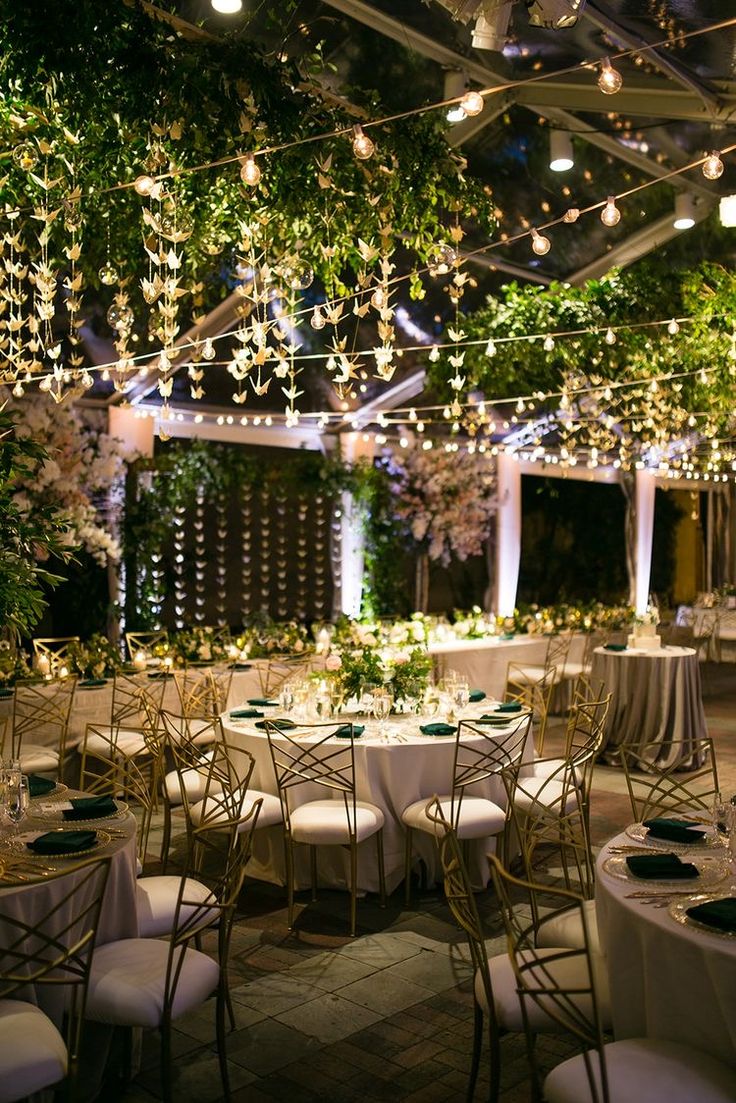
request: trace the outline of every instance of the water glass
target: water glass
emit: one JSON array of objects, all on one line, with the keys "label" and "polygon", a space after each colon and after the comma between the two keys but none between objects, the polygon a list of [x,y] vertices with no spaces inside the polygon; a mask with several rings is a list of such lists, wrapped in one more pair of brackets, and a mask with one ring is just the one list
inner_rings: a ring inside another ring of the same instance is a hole
[{"label": "water glass", "polygon": [[10,844],[11,848],[17,848],[18,827],[27,814],[30,802],[30,797],[27,777],[16,770],[10,770],[6,775],[4,803],[4,809],[5,815],[12,825],[12,833]]},{"label": "water glass", "polygon": [[393,696],[391,692],[385,689],[378,689],[373,693],[372,702],[372,714],[379,723],[379,735],[386,741],[386,730],[385,723],[389,716],[393,705]]},{"label": "water glass", "polygon": [[295,687],[293,683],[286,681],[282,684],[279,693],[279,703],[280,707],[284,712],[289,713],[293,709],[295,701]]}]

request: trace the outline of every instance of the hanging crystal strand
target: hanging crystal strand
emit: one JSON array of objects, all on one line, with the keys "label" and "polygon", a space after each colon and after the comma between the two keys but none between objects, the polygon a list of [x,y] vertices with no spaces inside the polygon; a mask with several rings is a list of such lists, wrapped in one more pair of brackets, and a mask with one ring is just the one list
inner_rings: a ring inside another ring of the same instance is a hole
[{"label": "hanging crystal strand", "polygon": [[270,529],[271,520],[269,511],[270,503],[270,493],[268,488],[264,487],[260,492],[261,512],[261,558],[260,565],[261,581],[260,608],[263,613],[270,614],[270,601],[271,585],[270,574],[271,570],[270,559],[271,552]]},{"label": "hanging crystal strand", "polygon": [[314,584],[312,608],[312,615],[316,617],[325,617],[325,610],[326,566],[327,562],[326,547],[328,537],[327,524],[327,518],[324,498],[318,494],[315,498],[314,519],[315,526],[314,545]]},{"label": "hanging crystal strand", "polygon": [[241,621],[246,623],[252,612],[252,494],[250,484],[244,484],[241,490]]},{"label": "hanging crystal strand", "polygon": [[276,503],[276,570],[277,574],[276,585],[277,594],[276,601],[276,614],[279,619],[285,619],[288,615],[287,582],[287,571],[286,522],[287,499],[285,489],[278,483],[275,491]]},{"label": "hanging crystal strand", "polygon": [[175,611],[175,627],[180,630],[185,624],[186,602],[186,588],[184,542],[185,508],[182,504],[175,506],[173,521],[174,528],[173,547],[174,554],[173,561]]},{"label": "hanging crystal strand", "polygon": [[226,555],[228,531],[227,500],[225,493],[221,490],[217,493],[215,501],[216,529],[215,554],[216,568],[216,598],[217,620],[218,626],[224,626],[228,624],[226,599],[227,595],[227,574]]},{"label": "hanging crystal strand", "polygon": [[194,516],[195,572],[195,605],[194,618],[196,623],[203,624],[205,617],[205,570],[206,566],[204,520],[204,489],[200,484],[196,491]]},{"label": "hanging crystal strand", "polygon": [[342,609],[342,509],[339,495],[331,508],[330,529],[330,562],[333,590],[331,617],[338,618]]},{"label": "hanging crystal strand", "polygon": [[308,512],[308,502],[304,496],[300,495],[297,501],[297,519],[298,523],[296,528],[297,546],[296,552],[297,568],[296,574],[297,582],[295,605],[295,617],[301,621],[306,620],[307,614],[308,552],[306,527]]}]

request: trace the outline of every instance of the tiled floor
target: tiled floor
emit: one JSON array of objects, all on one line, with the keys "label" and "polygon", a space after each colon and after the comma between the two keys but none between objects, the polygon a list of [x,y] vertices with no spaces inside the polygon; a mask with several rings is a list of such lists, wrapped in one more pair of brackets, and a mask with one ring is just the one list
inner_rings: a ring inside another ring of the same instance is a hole
[{"label": "tiled floor", "polygon": [[[304,903],[294,932],[287,929],[283,889],[250,881],[243,896],[229,960],[237,1029],[227,1036],[232,1100],[307,1103],[312,1100],[419,1103],[464,1100],[472,1041],[473,1000],[466,940],[451,918],[440,892],[421,893],[411,911],[403,908],[403,888],[396,891],[383,911],[372,897],[359,902],[359,937],[346,938],[346,899],[342,893],[323,892],[317,905]],[[174,1029],[175,1099],[211,1103],[223,1097],[214,1043],[214,1005],[208,1004],[199,1013],[178,1020]],[[710,732],[716,743],[722,789],[736,793],[736,664],[708,667],[705,702]],[[611,767],[598,767],[595,775],[591,817],[594,842],[601,842],[631,820],[622,775]],[[144,1039],[140,1074],[123,1094],[111,1076],[103,1098],[145,1102],[159,1097],[158,1036],[150,1031]],[[526,1103],[529,1097],[528,1064],[523,1038],[510,1035],[502,1041],[502,1103]],[[487,920],[489,954],[505,950],[499,918],[490,892],[480,899]],[[571,1051],[567,1040],[540,1036],[537,1051],[541,1063],[550,1067]],[[487,1065],[482,1063],[476,1099],[487,1097]]]}]

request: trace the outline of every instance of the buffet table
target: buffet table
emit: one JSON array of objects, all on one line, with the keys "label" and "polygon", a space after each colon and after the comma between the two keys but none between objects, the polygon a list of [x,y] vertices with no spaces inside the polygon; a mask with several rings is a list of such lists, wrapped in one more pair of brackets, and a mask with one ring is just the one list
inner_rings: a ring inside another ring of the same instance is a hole
[{"label": "buffet table", "polygon": [[[602,849],[597,862],[596,908],[601,944],[608,961],[614,1033],[616,1038],[649,1037],[685,1043],[736,1067],[736,937],[680,921],[690,903],[689,893],[698,893],[698,886],[687,889],[688,882],[669,883],[619,879],[607,871],[612,847],[636,845],[630,836],[622,832]],[[707,866],[714,867],[725,855],[725,851],[708,846],[678,854],[685,861],[692,861],[702,869],[704,853]],[[726,894],[731,880],[727,878],[709,891]],[[651,904],[629,894],[651,890],[653,895]],[[685,850],[663,842],[658,845],[663,850]],[[682,895],[667,896],[668,891]]]},{"label": "buffet table", "polygon": [[[411,802],[451,791],[455,736],[423,736],[418,727],[430,721],[413,716],[393,716],[387,725],[388,742],[383,741],[375,721],[362,716],[353,721],[365,725],[365,733],[355,740],[355,771],[357,798],[378,806],[385,813],[384,846],[387,891],[392,891],[403,880],[405,832],[401,819],[402,812]],[[267,735],[254,727],[254,720],[233,720],[226,713],[222,718],[226,742],[251,753],[256,761],[251,781],[252,787],[277,795],[277,790]],[[256,878],[285,884],[283,834],[280,826],[256,831],[248,873]],[[349,867],[347,852],[335,846],[318,848],[318,876],[321,884],[347,888]],[[360,891],[378,891],[378,872],[375,845],[370,841],[359,848],[358,877]],[[414,848],[426,866],[431,884],[440,876],[434,839],[420,832],[414,832]],[[485,885],[490,875],[485,854],[494,848],[493,840],[482,840],[474,846],[473,873],[478,882]],[[501,779],[495,777],[474,788],[472,793],[492,800],[503,807],[506,799]],[[309,887],[308,847],[296,847],[295,882],[298,887]],[[327,797],[324,787],[305,785],[298,788],[299,802]],[[466,711],[465,719],[480,715],[492,705],[487,701]],[[529,734],[523,760],[533,759],[533,742]],[[494,735],[502,736],[519,717],[507,727],[492,729]],[[334,721],[335,727],[354,718],[342,716]],[[337,738],[324,746],[346,745],[344,740]],[[481,743],[484,737],[469,737],[469,741]]]},{"label": "buffet table", "polygon": [[695,742],[707,735],[701,692],[700,674],[696,652],[690,648],[670,646],[648,652],[631,648],[620,651],[598,648],[594,651],[591,677],[594,681],[600,679],[612,696],[606,723],[607,740],[605,749],[614,765],[617,760],[615,752],[623,745],[635,751],[643,760],[661,767],[677,766],[685,769],[699,764],[695,752]]}]

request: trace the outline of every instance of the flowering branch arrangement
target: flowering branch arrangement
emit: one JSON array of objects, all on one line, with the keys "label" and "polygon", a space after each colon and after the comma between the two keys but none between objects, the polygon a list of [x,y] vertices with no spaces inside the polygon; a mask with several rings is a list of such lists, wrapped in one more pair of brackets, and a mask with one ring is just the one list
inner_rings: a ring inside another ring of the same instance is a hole
[{"label": "flowering branch arrangement", "polygon": [[112,677],[121,666],[122,662],[118,649],[103,634],[95,633],[87,640],[83,642],[73,641],[67,649],[66,664],[71,672],[85,679]]},{"label": "flowering branch arrangement", "polygon": [[416,646],[408,650],[367,644],[359,648],[346,649],[341,652],[333,652],[326,658],[325,669],[340,686],[346,699],[360,697],[364,687],[368,685],[385,686],[391,690],[396,701],[422,698],[429,682],[432,668],[432,659],[424,647]]}]

